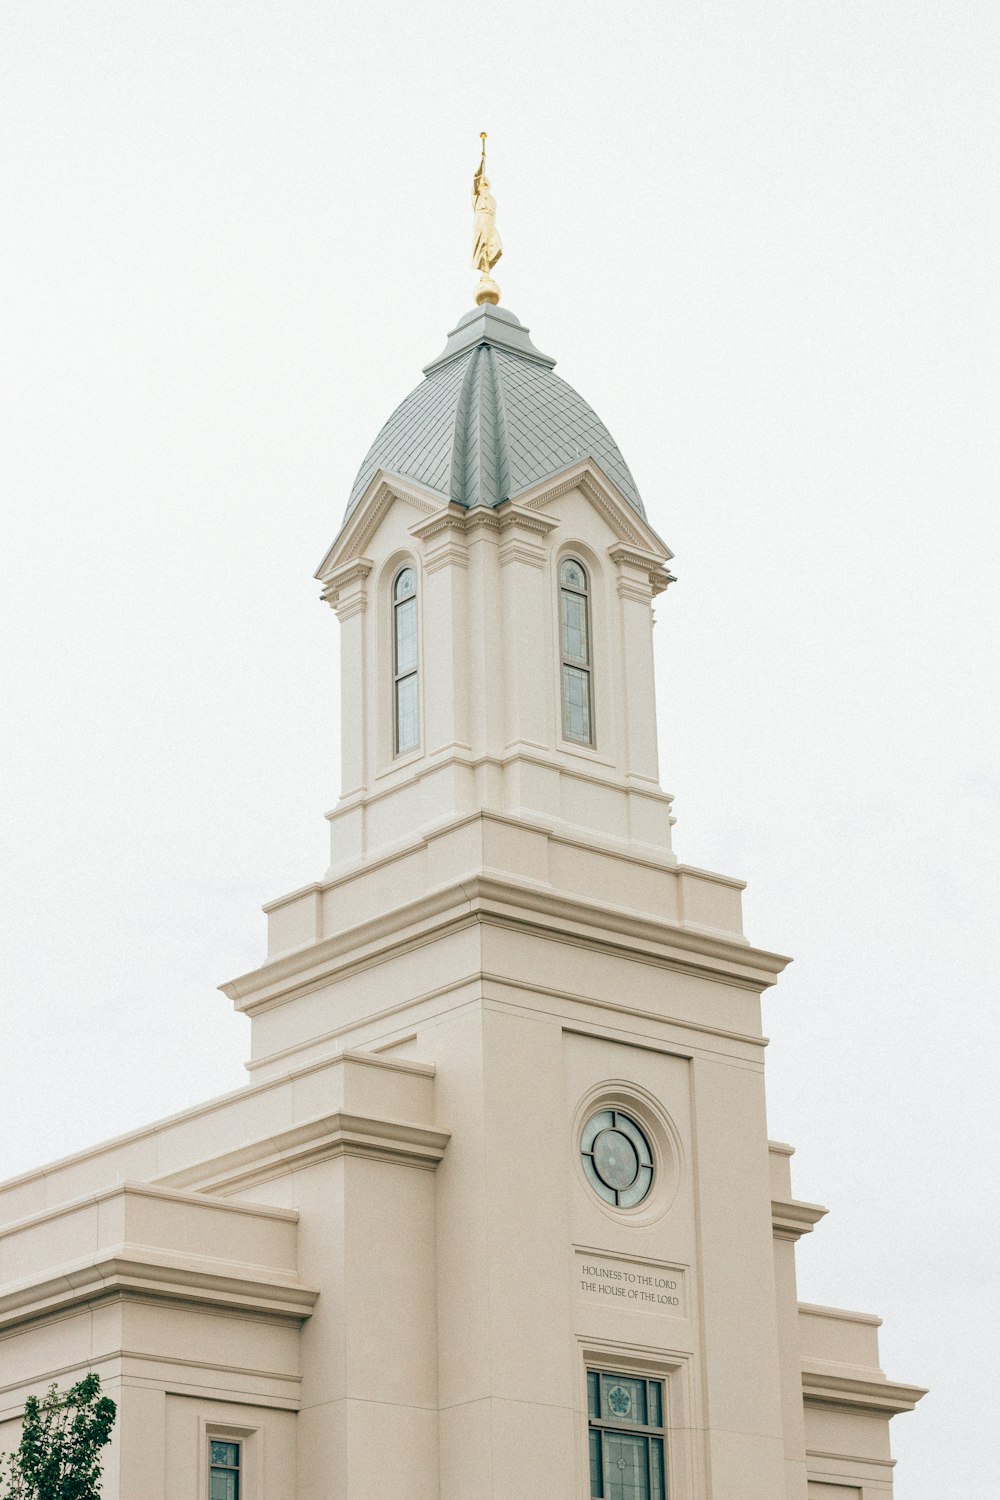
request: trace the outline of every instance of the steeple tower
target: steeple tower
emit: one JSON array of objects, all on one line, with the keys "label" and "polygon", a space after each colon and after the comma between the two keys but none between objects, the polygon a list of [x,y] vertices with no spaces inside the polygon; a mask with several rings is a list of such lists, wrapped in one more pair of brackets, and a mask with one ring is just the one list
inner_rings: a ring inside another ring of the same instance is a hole
[{"label": "steeple tower", "polygon": [[792,1198],[787,1146],[767,1140],[760,997],[788,962],[743,936],[740,881],[681,864],[671,848],[670,799],[659,784],[653,673],[653,603],[671,581],[668,550],[650,524],[632,474],[605,425],[539,351],[488,275],[500,252],[484,159],[476,180],[478,300],[371,445],[318,578],[341,623],[343,785],[331,818],[331,865],[321,879],[270,904],[266,961],[223,987],[251,1023],[250,1086],[0,1187],[0,1315],[9,1365],[3,1448],[28,1394],[95,1367],[121,1405],[106,1500],[220,1494],[287,1500],[751,1500],[889,1497],[888,1417],[912,1408],[923,1392],[888,1380],[878,1366],[874,1317],[797,1304],[794,1250],[826,1210]]},{"label": "steeple tower", "polygon": [[[671,864],[669,798],[659,785],[652,652],[652,600],[669,582],[669,550],[649,524],[633,476],[606,426],[577,392],[559,378],[513,313],[486,304],[463,317],[417,387],[387,420],[358,471],[341,532],[317,573],[342,623],[343,796],[333,814],[331,872],[422,835],[427,826],[482,811],[517,816]],[[420,727],[414,744],[402,752],[394,724],[398,666],[392,595],[401,567],[412,572],[415,681],[408,689]],[[568,719],[570,692],[586,695],[584,733]],[[586,615],[586,630],[568,651],[569,608]],[[582,586],[573,604],[559,577],[569,559]]]}]

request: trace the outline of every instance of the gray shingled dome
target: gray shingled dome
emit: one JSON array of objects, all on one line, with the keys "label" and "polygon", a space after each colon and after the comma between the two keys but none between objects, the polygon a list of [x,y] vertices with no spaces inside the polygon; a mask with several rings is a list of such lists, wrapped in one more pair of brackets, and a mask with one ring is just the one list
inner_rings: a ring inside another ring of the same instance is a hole
[{"label": "gray shingled dome", "polygon": [[345,516],[350,514],[378,469],[413,480],[464,506],[495,506],[582,459],[591,457],[639,514],[646,515],[629,468],[609,432],[588,404],[552,370],[555,362],[535,349],[526,330],[510,312],[487,304],[466,315],[450,335],[443,353],[424,369],[425,380],[409,394],[383,426],[357,474]]}]

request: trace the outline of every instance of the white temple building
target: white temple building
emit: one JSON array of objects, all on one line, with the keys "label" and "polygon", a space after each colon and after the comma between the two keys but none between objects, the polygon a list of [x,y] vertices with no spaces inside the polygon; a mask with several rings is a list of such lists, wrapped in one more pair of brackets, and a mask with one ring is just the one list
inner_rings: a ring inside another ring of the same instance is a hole
[{"label": "white temple building", "polygon": [[120,1408],[103,1493],[113,1500],[883,1500],[893,1491],[888,1422],[924,1394],[879,1369],[876,1316],[797,1302],[794,1247],[826,1211],[792,1195],[789,1146],[767,1138],[760,997],[788,960],[752,945],[741,929],[741,881],[682,864],[672,849],[671,799],[660,786],[654,693],[652,602],[671,582],[669,550],[649,522],[629,468],[604,425],[509,313],[487,302],[465,316],[371,446],[318,579],[340,622],[342,787],[331,821],[331,864],[319,880],[269,905],[267,959],[223,988],[251,1024],[247,1087],[0,1185],[0,1450],[16,1447],[25,1396],[96,1370]]}]

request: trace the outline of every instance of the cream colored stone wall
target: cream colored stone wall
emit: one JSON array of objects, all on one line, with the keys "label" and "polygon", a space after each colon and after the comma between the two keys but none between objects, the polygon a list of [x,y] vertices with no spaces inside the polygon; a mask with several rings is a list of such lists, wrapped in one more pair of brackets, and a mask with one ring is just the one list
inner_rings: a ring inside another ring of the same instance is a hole
[{"label": "cream colored stone wall", "polygon": [[[659,788],[652,681],[652,597],[667,581],[663,544],[586,461],[496,513],[462,512],[415,488],[378,475],[320,571],[341,623],[344,793],[331,818],[334,857],[326,878],[269,905],[268,959],[224,988],[252,1024],[247,1088],[0,1186],[0,1431],[11,1446],[26,1393],[96,1368],[121,1409],[108,1464],[107,1500],[188,1500],[205,1495],[212,1434],[242,1444],[245,1500],[505,1500],[588,1497],[586,1369],[649,1374],[666,1385],[670,1500],[872,1500],[891,1488],[887,1419],[914,1406],[920,1389],[888,1381],[878,1366],[875,1318],[798,1305],[793,1250],[826,1211],[792,1197],[788,1147],[767,1140],[760,996],[788,960],[752,946],[741,931],[740,882],[678,864],[670,846],[669,797]],[[564,555],[581,557],[593,579],[596,743],[571,747],[559,735],[556,567]],[[602,1106],[632,1112],[652,1144],[656,1171],[651,1196],[631,1212],[598,1200],[580,1165],[580,1129]],[[423,744],[408,757],[392,758],[389,585],[402,559],[419,569]]]}]

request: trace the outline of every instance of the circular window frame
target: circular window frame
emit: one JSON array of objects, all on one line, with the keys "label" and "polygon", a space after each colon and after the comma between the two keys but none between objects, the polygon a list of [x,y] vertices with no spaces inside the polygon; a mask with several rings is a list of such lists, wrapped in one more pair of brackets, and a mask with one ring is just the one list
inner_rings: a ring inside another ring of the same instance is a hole
[{"label": "circular window frame", "polygon": [[[586,1192],[589,1201],[618,1223],[637,1225],[652,1223],[665,1215],[675,1202],[684,1173],[684,1156],[680,1138],[672,1120],[654,1096],[627,1080],[608,1080],[588,1091],[580,1101],[574,1115],[572,1145],[578,1178]],[[586,1171],[582,1144],[585,1130],[593,1116],[604,1111],[616,1111],[631,1119],[644,1136],[652,1154],[652,1180],[646,1195],[632,1207],[611,1203],[595,1188]]]},{"label": "circular window frame", "polygon": [[[585,1175],[591,1187],[603,1201],[620,1208],[638,1207],[652,1192],[656,1175],[652,1147],[639,1122],[627,1111],[615,1107],[594,1111],[585,1122],[580,1140],[580,1151]],[[616,1137],[625,1150],[624,1174],[616,1181],[617,1156],[621,1155],[612,1139]],[[602,1141],[611,1151],[602,1150]]]}]

